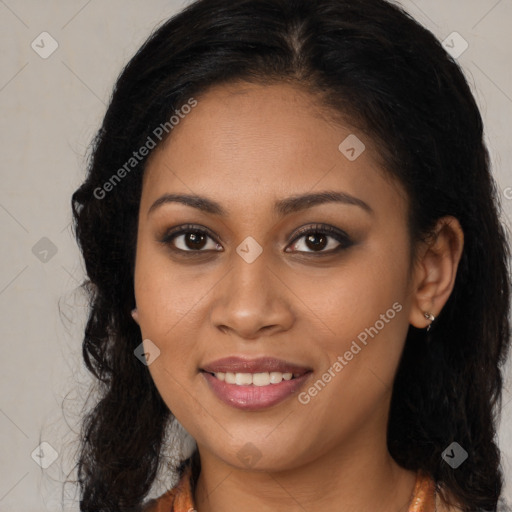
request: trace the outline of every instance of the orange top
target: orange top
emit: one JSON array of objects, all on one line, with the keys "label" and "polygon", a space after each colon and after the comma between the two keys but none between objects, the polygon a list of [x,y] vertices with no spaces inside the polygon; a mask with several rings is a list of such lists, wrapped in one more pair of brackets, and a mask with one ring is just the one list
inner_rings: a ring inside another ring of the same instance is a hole
[{"label": "orange top", "polygon": [[[145,506],[143,512],[196,512],[193,497],[191,485],[191,466],[188,465],[182,477],[174,488],[168,491],[158,498],[149,501]],[[435,512],[436,508],[435,503],[435,483],[430,477],[418,471],[415,487],[407,512]]]}]

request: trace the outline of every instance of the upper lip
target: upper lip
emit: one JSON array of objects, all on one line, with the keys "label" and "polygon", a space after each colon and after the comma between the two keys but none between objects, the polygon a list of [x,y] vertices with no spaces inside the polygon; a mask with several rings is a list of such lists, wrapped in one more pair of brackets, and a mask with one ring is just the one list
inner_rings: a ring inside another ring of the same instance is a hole
[{"label": "upper lip", "polygon": [[290,373],[302,375],[312,370],[311,368],[288,362],[284,360],[268,357],[262,357],[254,359],[249,359],[233,356],[216,360],[205,365],[201,369],[210,373],[226,372],[237,373],[252,373],[273,372]]}]

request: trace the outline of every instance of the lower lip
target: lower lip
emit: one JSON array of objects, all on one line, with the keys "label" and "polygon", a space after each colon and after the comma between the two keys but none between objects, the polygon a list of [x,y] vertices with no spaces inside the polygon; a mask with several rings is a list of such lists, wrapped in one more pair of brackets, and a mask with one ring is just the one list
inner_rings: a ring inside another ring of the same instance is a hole
[{"label": "lower lip", "polygon": [[283,380],[278,384],[270,384],[266,386],[257,386],[253,385],[241,386],[234,384],[229,384],[218,379],[210,373],[205,372],[201,372],[205,378],[210,388],[217,396],[220,400],[229,405],[239,409],[255,411],[270,407],[282,401],[295,394],[309,377],[311,372],[290,380]]}]

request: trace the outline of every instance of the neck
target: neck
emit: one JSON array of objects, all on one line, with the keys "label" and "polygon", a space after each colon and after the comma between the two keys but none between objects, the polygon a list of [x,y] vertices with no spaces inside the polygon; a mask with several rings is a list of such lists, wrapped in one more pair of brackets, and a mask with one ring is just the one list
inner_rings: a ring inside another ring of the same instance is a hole
[{"label": "neck", "polygon": [[320,510],[324,512],[349,512],[368,510],[387,512],[406,511],[411,499],[417,474],[401,468],[392,458],[387,450],[385,439],[370,441],[367,435],[360,435],[361,441],[352,440],[337,449],[329,449],[320,457],[288,470],[254,470],[240,469],[224,462],[210,453],[203,447],[199,447],[201,458],[201,470],[196,487],[194,498],[197,512],[234,512],[242,509],[246,512],[289,511]]}]

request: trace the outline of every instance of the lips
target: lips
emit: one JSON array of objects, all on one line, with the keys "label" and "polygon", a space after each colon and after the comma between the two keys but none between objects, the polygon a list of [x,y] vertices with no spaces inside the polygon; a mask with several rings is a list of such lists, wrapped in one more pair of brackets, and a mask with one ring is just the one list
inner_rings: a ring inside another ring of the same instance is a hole
[{"label": "lips", "polygon": [[232,407],[246,411],[257,411],[271,407],[295,395],[310,380],[312,373],[311,368],[271,357],[265,357],[254,359],[247,359],[239,357],[229,357],[206,364],[200,370],[210,390],[223,402]]},{"label": "lips", "polygon": [[253,359],[247,359],[233,356],[214,361],[203,366],[201,370],[210,373],[258,373],[269,372],[291,373],[295,376],[301,376],[311,371],[311,368],[288,362],[284,360],[268,357],[264,357]]}]

